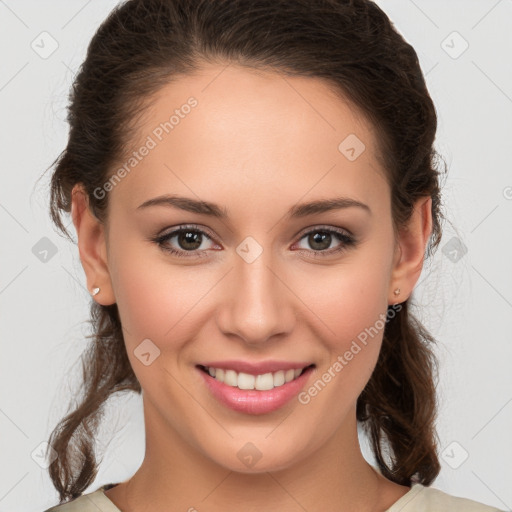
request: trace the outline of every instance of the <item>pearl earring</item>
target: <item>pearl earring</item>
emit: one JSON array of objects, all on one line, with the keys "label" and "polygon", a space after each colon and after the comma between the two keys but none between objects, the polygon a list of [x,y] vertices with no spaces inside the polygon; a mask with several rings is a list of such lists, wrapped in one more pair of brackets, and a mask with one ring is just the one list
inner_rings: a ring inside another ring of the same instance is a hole
[{"label": "pearl earring", "polygon": [[400,288],[398,288],[394,290],[395,297],[396,295],[397,297],[400,293]]},{"label": "pearl earring", "polygon": [[98,294],[100,290],[100,288],[98,287],[94,287],[96,288],[93,288],[91,295],[94,296]]}]

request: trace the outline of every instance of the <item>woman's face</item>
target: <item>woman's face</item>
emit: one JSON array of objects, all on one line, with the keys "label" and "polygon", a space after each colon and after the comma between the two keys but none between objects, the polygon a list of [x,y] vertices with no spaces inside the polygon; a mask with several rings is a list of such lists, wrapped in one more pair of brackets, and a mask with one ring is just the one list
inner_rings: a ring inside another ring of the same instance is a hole
[{"label": "woman's face", "polygon": [[[111,186],[107,232],[108,272],[123,326],[128,356],[143,390],[147,443],[180,442],[193,452],[231,470],[246,472],[284,468],[308,456],[337,434],[354,430],[356,401],[372,373],[379,353],[387,306],[394,302],[392,273],[395,257],[389,188],[378,160],[375,133],[357,112],[341,100],[320,79],[287,77],[231,66],[208,66],[197,74],[180,78],[162,89],[140,122],[132,157]],[[298,379],[291,370],[308,368]],[[215,379],[204,369],[215,367]],[[165,197],[174,197],[174,203],[159,201]],[[321,201],[323,206],[303,206]]]}]

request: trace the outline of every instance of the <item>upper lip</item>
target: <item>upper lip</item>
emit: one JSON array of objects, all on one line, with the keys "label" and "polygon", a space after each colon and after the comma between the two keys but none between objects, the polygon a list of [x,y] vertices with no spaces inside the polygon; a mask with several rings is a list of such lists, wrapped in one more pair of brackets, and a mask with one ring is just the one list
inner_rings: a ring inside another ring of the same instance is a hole
[{"label": "upper lip", "polygon": [[271,360],[259,362],[255,362],[234,360],[224,360],[222,361],[213,361],[201,363],[199,366],[211,367],[212,368],[219,368],[227,370],[231,369],[239,373],[241,372],[254,375],[258,375],[268,373],[273,373],[282,370],[284,371],[292,369],[301,369],[313,364],[309,362],[299,362],[279,361]]}]

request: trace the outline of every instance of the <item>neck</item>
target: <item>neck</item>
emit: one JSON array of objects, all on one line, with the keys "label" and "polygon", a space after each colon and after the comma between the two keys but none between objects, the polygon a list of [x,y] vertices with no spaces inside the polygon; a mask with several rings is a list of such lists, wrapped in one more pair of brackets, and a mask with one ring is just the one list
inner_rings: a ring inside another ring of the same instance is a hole
[{"label": "neck", "polygon": [[354,410],[332,437],[310,455],[283,469],[252,473],[235,472],[217,464],[171,429],[145,401],[144,405],[146,428],[146,451],[144,461],[133,477],[106,492],[107,496],[122,510],[128,512],[137,512],[141,510],[166,511],[200,511],[219,512],[242,507],[246,512],[266,511],[295,512],[307,510],[333,510],[384,511],[410,489],[394,484],[377,473],[365,460],[360,449]]}]

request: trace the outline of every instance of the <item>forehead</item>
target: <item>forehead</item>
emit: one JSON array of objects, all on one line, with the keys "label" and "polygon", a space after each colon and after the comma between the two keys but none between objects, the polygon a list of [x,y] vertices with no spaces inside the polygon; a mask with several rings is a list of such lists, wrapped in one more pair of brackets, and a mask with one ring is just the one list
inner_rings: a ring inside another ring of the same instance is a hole
[{"label": "forehead", "polygon": [[324,81],[318,78],[289,76],[230,64],[206,66],[193,74],[178,77],[158,91],[138,122],[136,139],[131,145],[131,150],[139,153],[136,160],[119,162],[129,171],[112,193],[134,208],[149,197],[168,192],[194,194],[206,200],[215,192],[215,202],[223,201],[218,196],[226,193],[226,201],[235,187],[239,194],[248,194],[252,199],[261,194],[295,202],[306,195],[312,198],[325,195],[334,189],[360,200],[377,200],[386,184],[381,167],[376,158],[376,138],[373,127],[352,104],[346,101]]}]

